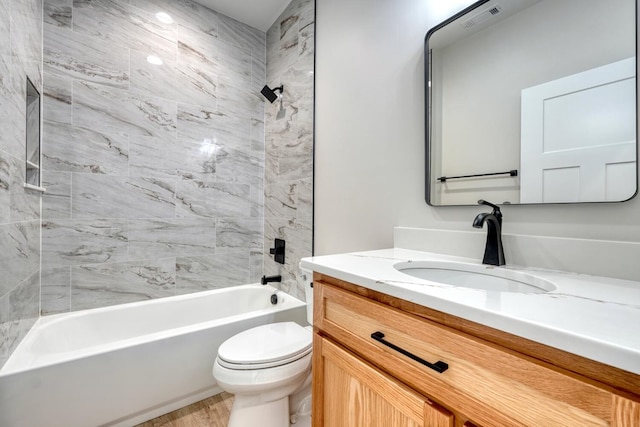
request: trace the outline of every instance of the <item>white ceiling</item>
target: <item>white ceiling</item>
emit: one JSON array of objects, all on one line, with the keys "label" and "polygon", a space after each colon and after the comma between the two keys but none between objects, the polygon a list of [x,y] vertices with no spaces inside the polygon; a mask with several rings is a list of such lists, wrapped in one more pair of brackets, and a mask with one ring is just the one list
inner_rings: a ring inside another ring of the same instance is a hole
[{"label": "white ceiling", "polygon": [[266,32],[290,2],[292,0],[195,0],[199,3],[218,12],[233,18],[250,26]]}]

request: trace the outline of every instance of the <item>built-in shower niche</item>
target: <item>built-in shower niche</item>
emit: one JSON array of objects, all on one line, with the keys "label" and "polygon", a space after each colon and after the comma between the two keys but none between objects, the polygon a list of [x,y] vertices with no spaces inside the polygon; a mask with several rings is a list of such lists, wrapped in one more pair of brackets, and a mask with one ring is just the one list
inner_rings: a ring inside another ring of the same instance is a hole
[{"label": "built-in shower niche", "polygon": [[40,101],[40,94],[29,78],[27,78],[26,97],[26,169],[25,188],[43,192],[44,188],[41,187],[40,158],[41,137],[40,114],[41,110]]}]

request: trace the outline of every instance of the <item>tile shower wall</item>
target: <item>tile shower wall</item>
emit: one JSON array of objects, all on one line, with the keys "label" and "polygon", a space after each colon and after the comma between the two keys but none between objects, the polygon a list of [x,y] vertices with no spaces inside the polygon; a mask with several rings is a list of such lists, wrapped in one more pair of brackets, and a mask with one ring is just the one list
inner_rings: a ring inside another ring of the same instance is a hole
[{"label": "tile shower wall", "polygon": [[[264,203],[264,102],[258,93],[265,81],[265,34],[188,0],[44,0],[44,94],[43,184],[48,190],[43,199],[42,228],[42,314],[52,314],[254,282],[262,275]],[[161,10],[172,16],[175,23],[163,24],[154,15]],[[149,54],[161,59],[164,64],[155,66],[148,61]]]},{"label": "tile shower wall", "polygon": [[0,0],[0,121],[1,125],[0,142],[0,367],[5,363],[11,353],[37,319],[39,310],[40,268],[40,194],[23,189],[26,171],[25,165],[26,149],[25,141],[26,93],[26,75],[30,78],[38,90],[42,93],[42,9],[41,0]]},{"label": "tile shower wall", "polygon": [[[282,289],[304,299],[303,283],[298,267],[299,259],[312,254],[313,147],[314,58],[315,1],[311,0],[293,0],[267,32],[267,81],[271,88],[284,84],[284,94],[282,100],[265,106],[266,163],[265,176],[265,274],[281,274],[283,278]],[[276,237],[287,241],[285,265],[276,264],[267,252]]]}]

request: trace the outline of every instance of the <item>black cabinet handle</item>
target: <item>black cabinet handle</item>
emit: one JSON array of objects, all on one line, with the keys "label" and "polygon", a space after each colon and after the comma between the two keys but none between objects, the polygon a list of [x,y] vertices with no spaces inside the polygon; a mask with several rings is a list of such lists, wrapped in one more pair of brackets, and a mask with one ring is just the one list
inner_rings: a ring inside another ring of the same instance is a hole
[{"label": "black cabinet handle", "polygon": [[440,373],[442,373],[448,369],[448,364],[442,361],[438,361],[434,363],[431,363],[401,348],[383,339],[385,336],[382,332],[378,331],[371,334],[371,338],[383,344],[416,361]]}]

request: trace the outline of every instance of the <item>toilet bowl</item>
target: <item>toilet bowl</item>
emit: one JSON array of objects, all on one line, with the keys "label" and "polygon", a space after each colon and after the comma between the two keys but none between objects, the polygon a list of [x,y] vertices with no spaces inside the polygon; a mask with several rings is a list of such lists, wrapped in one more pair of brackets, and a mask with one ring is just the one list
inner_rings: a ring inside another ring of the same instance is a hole
[{"label": "toilet bowl", "polygon": [[[292,322],[281,322],[255,327],[240,333],[226,340],[219,348],[212,372],[215,379],[220,388],[235,395],[228,426],[233,427],[259,426],[264,427],[289,427],[291,421],[296,426],[310,425],[311,366],[312,330],[310,326],[304,327]],[[311,272],[303,271],[305,279],[305,292],[307,300],[307,317],[310,324],[312,320],[312,295]]]}]

